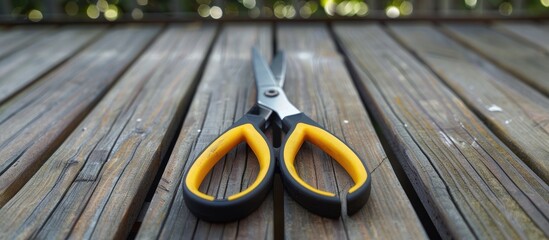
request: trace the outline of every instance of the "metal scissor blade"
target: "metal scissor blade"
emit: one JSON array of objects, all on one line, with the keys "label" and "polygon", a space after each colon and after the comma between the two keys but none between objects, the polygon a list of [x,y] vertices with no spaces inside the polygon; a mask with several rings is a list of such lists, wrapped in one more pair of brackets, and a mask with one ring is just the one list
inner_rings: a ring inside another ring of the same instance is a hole
[{"label": "metal scissor blade", "polygon": [[271,63],[271,67],[270,67],[272,72],[275,77],[276,81],[278,84],[278,86],[283,87],[285,79],[286,68],[285,55],[283,51],[277,51],[277,52]]},{"label": "metal scissor blade", "polygon": [[256,84],[257,88],[279,86],[277,81],[275,77],[271,71],[271,69],[264,59],[262,57],[256,47],[253,47],[253,68],[255,76]]}]

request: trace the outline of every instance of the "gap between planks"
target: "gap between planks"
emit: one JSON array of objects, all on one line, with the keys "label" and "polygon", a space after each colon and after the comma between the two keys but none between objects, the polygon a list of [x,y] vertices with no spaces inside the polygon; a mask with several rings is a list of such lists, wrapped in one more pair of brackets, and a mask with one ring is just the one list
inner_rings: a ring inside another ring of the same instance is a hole
[{"label": "gap between planks", "polygon": [[[0,105],[16,94],[56,69],[59,66],[77,54],[99,38],[106,28],[106,27],[83,28],[83,26],[71,26],[54,29],[50,29],[41,34],[39,38],[18,51],[11,54],[0,59]],[[27,43],[26,39],[23,37],[22,42]],[[35,37],[37,34],[28,34]]]},{"label": "gap between planks", "polygon": [[[58,150],[46,163],[23,189],[1,210],[0,216],[14,216],[10,213],[18,212],[20,218],[9,221],[0,221],[0,231],[3,236],[17,235],[18,236],[55,237],[69,236],[81,238],[109,238],[125,236],[129,230],[128,223],[134,222],[137,211],[132,211],[141,205],[152,178],[169,141],[170,135],[182,113],[184,98],[193,84],[192,79],[204,56],[214,31],[207,27],[203,30],[199,25],[188,24],[185,28],[176,25],[169,28],[154,45],[147,49],[102,100]],[[197,48],[189,48],[189,44],[196,44]],[[18,208],[22,204],[28,207],[24,209]],[[158,29],[148,33],[158,33]]]},{"label": "gap between planks", "polygon": [[[182,116],[180,120],[177,124],[177,129],[172,132],[176,135],[171,137],[171,141],[166,153],[162,158],[161,163],[155,177],[153,182],[149,188],[145,202],[141,208],[139,216],[136,220],[129,237],[128,238],[132,239],[136,237],[141,225],[148,210],[152,200],[162,178],[163,174],[166,169],[169,159],[173,152],[176,146],[178,137],[177,134],[182,131],[184,120],[190,108],[190,104],[185,104]],[[199,68],[192,86],[190,88],[191,93],[187,95],[183,102],[188,103],[194,99],[200,82],[204,74],[205,69],[210,57],[215,42],[219,36],[222,27],[216,27],[214,35],[205,54],[206,58],[202,62]]]},{"label": "gap between planks", "polygon": [[[0,127],[3,133],[0,137],[0,156],[0,173],[0,205],[5,204],[32,176],[94,106],[108,91],[118,78],[141,52],[152,39],[156,27],[126,27],[114,27],[103,35],[96,41],[81,51],[69,61],[60,66],[0,106]],[[113,37],[120,40],[112,43]],[[124,41],[130,41],[129,45]]]},{"label": "gap between planks", "polygon": [[[251,72],[251,46],[255,45],[259,47],[265,57],[270,58],[272,51],[272,39],[268,25],[261,24],[257,25],[225,24],[215,43],[191,106],[184,122],[180,135],[152,201],[137,238],[168,238],[172,237],[197,238],[207,237],[212,238],[223,236],[272,238],[273,227],[272,206],[272,194],[270,194],[258,210],[248,217],[240,221],[226,224],[214,224],[198,220],[188,210],[181,195],[181,185],[183,174],[197,154],[255,103],[255,89]],[[223,197],[239,191],[250,184],[258,169],[257,161],[245,145],[241,144],[217,164],[202,185],[202,190],[217,197]]]},{"label": "gap between planks", "polygon": [[[222,33],[217,41],[220,46],[215,47],[211,58],[198,91],[185,121],[181,136],[174,150],[174,154],[171,158],[168,164],[167,170],[164,174],[166,175],[160,183],[150,208],[140,230],[138,238],[142,238],[178,236],[189,234],[188,237],[196,237],[205,236],[212,237],[221,234],[229,234],[232,236],[248,236],[246,235],[240,235],[250,232],[249,228],[255,226],[250,223],[260,223],[262,227],[261,221],[255,221],[252,219],[257,219],[257,214],[270,216],[269,209],[262,207],[257,211],[247,218],[237,223],[221,224],[211,224],[197,220],[188,211],[185,206],[181,196],[180,184],[182,177],[182,172],[188,167],[188,163],[184,163],[181,159],[192,160],[197,153],[201,151],[208,143],[227,127],[251,105],[255,99],[255,94],[253,90],[239,93],[249,97],[243,98],[236,98],[240,101],[245,100],[248,105],[240,105],[238,112],[228,111],[228,116],[226,111],[219,112],[221,109],[213,108],[206,108],[207,116],[203,110],[195,110],[195,104],[209,105],[216,101],[212,100],[212,95],[206,93],[215,89],[209,89],[213,85],[208,81],[228,81],[224,78],[220,79],[215,75],[217,71],[211,69],[223,68],[218,65],[219,58],[214,56],[224,49],[221,44],[228,44],[233,41],[232,34],[237,34],[230,31]],[[410,205],[404,204],[404,211],[398,211],[394,209],[395,204],[391,205],[393,210],[379,210],[372,205],[378,201],[382,202],[399,199],[407,199],[401,189],[397,192],[399,197],[380,197],[385,200],[370,200],[370,204],[368,210],[364,210],[365,213],[346,220],[348,227],[339,226],[339,234],[343,231],[349,231],[349,234],[361,234],[369,231],[372,236],[390,236],[390,234],[394,234],[398,235],[399,231],[405,231],[408,237],[410,230],[415,229],[419,236],[424,236],[423,231],[417,220]],[[204,189],[210,193],[220,193],[224,196],[232,191],[219,191],[220,188],[225,188],[225,184],[234,181],[225,177],[234,163],[230,162],[238,153],[247,149],[239,147],[236,152],[228,153],[229,158],[222,161],[215,167],[219,173],[214,173],[209,176],[216,176],[215,179],[228,179],[222,181],[220,186]],[[252,82],[251,75],[249,53],[249,47],[254,44],[240,43],[244,45],[244,52],[248,53],[245,60],[234,64],[248,66],[238,71],[246,75],[246,82]],[[379,168],[374,174],[382,179],[389,180],[398,186],[398,182],[390,170],[390,165],[386,162],[383,168]],[[378,221],[372,220],[362,221],[364,217],[384,219],[386,217],[390,219],[400,219],[399,224],[405,225],[408,221],[408,228],[397,227],[391,228],[392,221]],[[215,119],[226,119],[227,117],[230,121],[223,121],[222,126],[216,126],[210,130],[208,121],[212,121]],[[324,26],[320,25],[320,36],[328,35]],[[366,227],[367,222],[374,222],[373,226],[368,226],[368,230],[360,231],[361,227]],[[310,217],[319,218],[301,210],[296,216],[303,214]],[[241,26],[229,25],[229,27],[232,31],[236,31]],[[234,94],[231,89],[223,88],[229,93],[219,93],[220,95],[227,94]],[[249,40],[253,41],[253,37],[243,37],[245,34],[239,33],[243,39]],[[381,196],[385,194],[392,195],[392,190],[384,194],[382,190],[377,189],[382,192]],[[381,148],[380,144],[373,144],[374,150],[377,146],[378,150]],[[390,217],[392,214],[402,214],[401,217]],[[301,151],[311,152],[312,148],[306,148]],[[333,164],[328,157],[325,162],[329,164]],[[252,159],[246,163],[255,163],[256,159]],[[285,222],[285,229],[288,231],[286,227],[293,225]],[[361,142],[352,137],[351,142]],[[192,233],[184,230],[186,229],[194,229]],[[351,130],[348,136],[355,136]],[[372,130],[372,139],[375,139],[375,134]],[[339,172],[339,176],[345,176],[345,173]],[[352,124],[358,124],[362,121],[358,120]],[[268,239],[272,237],[272,233],[267,235]],[[389,205],[382,205],[378,207],[384,208]],[[236,232],[232,229],[235,227],[239,228]],[[296,64],[292,60],[289,64]],[[248,85],[247,88],[253,88],[253,86]],[[413,220],[403,216],[410,216]],[[324,220],[328,223],[333,220]],[[239,48],[243,45],[235,45]],[[341,63],[341,69],[345,69]],[[191,151],[187,148],[196,149]],[[299,88],[305,91],[306,88]],[[230,55],[225,56],[230,59]],[[159,230],[158,226],[163,226]],[[349,230],[344,230],[344,228],[349,228]],[[294,232],[294,234],[299,234],[299,232]],[[300,236],[305,236],[303,232]],[[166,201],[171,202],[167,205]],[[390,224],[381,224],[381,222],[386,223]],[[294,95],[295,98],[300,95]],[[231,109],[236,106],[232,105]],[[222,106],[226,106],[226,102]],[[177,224],[178,228],[173,224]],[[360,106],[360,99],[358,103]],[[379,175],[382,173],[386,175]],[[340,221],[335,220],[336,223]]]},{"label": "gap between planks", "polygon": [[[427,238],[426,234],[398,180],[387,158],[342,58],[336,49],[334,40],[325,24],[278,24],[277,29],[277,47],[286,52],[288,63],[286,86],[288,98],[300,109],[320,124],[350,145],[366,162],[372,178],[372,190],[369,201],[359,212],[352,216],[347,216],[344,210],[342,218],[337,219],[322,218],[305,210],[286,194],[284,198],[285,228],[285,237],[292,238],[389,238]],[[342,198],[353,182],[339,164],[312,144],[305,143],[296,157],[296,168],[304,180],[317,188],[334,192]]]},{"label": "gap between planks", "polygon": [[504,33],[508,36],[515,38],[520,41],[526,42],[526,44],[529,44],[542,50],[549,54],[549,24],[545,23],[527,22],[496,22],[493,24],[493,28]]},{"label": "gap between planks", "polygon": [[[448,90],[440,86],[438,80],[416,63],[414,59],[402,51],[400,47],[375,24],[354,25],[350,24],[335,24],[335,31],[359,78],[359,90],[376,114],[377,121],[383,124],[383,131],[398,156],[399,160],[436,225],[442,237],[505,236],[543,236],[546,224],[547,206],[543,201],[548,195],[547,186],[526,167],[476,120]],[[499,219],[491,211],[500,211],[504,219]],[[468,139],[474,137],[474,145],[467,145]],[[443,133],[444,138],[440,138],[437,129]],[[503,223],[510,227],[498,228]],[[498,167],[503,171],[504,175],[497,172]],[[477,203],[482,204],[483,209],[479,209]],[[509,212],[519,216],[515,219]],[[517,218],[525,221],[517,223]],[[512,197],[506,191],[514,194]],[[526,215],[532,218],[522,218]]]},{"label": "gap between planks", "polygon": [[498,66],[514,75],[545,95],[549,96],[549,81],[547,81],[547,66],[549,66],[549,54],[539,50],[539,48],[533,47],[529,42],[522,39],[513,38],[486,25],[480,24],[441,24],[441,30],[456,40],[467,46],[488,59]]},{"label": "gap between planks", "polygon": [[427,24],[391,24],[388,29],[391,35],[428,67],[485,122],[498,137],[502,140],[535,172],[547,183],[549,179],[549,167],[548,163],[549,155],[549,105],[549,99],[511,75],[499,69],[473,51],[469,50],[436,29],[433,25]]}]

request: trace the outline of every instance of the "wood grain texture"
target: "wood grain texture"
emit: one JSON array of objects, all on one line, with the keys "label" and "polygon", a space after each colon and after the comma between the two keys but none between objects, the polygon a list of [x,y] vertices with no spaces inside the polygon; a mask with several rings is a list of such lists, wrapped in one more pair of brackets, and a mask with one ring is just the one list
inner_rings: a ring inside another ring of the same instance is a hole
[{"label": "wood grain texture", "polygon": [[32,43],[20,50],[4,58],[0,59],[0,104],[23,88],[39,78],[41,76],[51,70],[55,67],[74,54],[80,49],[103,31],[106,27],[95,27],[67,26],[55,30],[36,38]]},{"label": "wood grain texture", "polygon": [[[190,97],[195,83],[195,79],[213,36],[215,28],[211,26],[203,27],[196,25],[171,25],[121,78],[118,82],[29,182],[0,212],[0,216],[19,216],[12,222],[1,220],[0,228],[5,237],[9,236],[45,238],[108,239],[125,237],[135,220],[160,163],[161,157],[165,154]],[[158,28],[145,29],[139,28],[141,32],[146,31],[157,33]],[[27,208],[21,209],[22,204]]]},{"label": "wood grain texture", "polygon": [[531,22],[497,22],[494,26],[494,28],[509,35],[518,39],[523,39],[537,46],[543,50],[549,53],[549,25],[543,24],[538,24]]},{"label": "wood grain texture", "polygon": [[[251,60],[251,47],[256,45],[267,59],[271,59],[272,47],[272,34],[269,25],[229,25],[224,26],[214,46],[198,89],[186,117],[179,137],[137,236],[138,239],[173,239],[238,238],[273,239],[273,196],[269,194],[259,209],[244,219],[226,224],[214,224],[199,220],[190,212],[184,202],[182,192],[182,183],[184,174],[199,153],[212,141],[243,115],[254,104],[256,99]],[[245,144],[240,144],[237,148],[228,153],[214,168],[203,182],[200,190],[218,198],[225,198],[248,187],[256,178],[259,167],[256,157]]]},{"label": "wood grain texture", "polygon": [[136,27],[120,26],[112,29],[69,61],[0,106],[0,172],[0,206],[6,203],[25,183],[32,175],[55,150],[93,106],[140,53],[152,39],[159,29],[158,27]]},{"label": "wood grain texture", "polygon": [[509,149],[438,79],[424,66],[408,53],[377,25],[335,24],[335,31],[349,59],[357,77],[357,86],[368,104],[403,168],[440,234],[444,238],[486,238],[535,239],[546,238],[549,234],[549,186],[534,173]]},{"label": "wood grain texture", "polygon": [[414,24],[392,24],[390,29],[404,45],[430,66],[433,71],[460,96],[467,105],[484,120],[491,129],[547,183],[549,182],[549,100],[545,97],[519,80],[499,69],[478,55],[462,46],[437,30],[432,25]]},{"label": "wood grain texture", "polygon": [[547,76],[549,73],[549,55],[544,52],[521,41],[510,37],[486,25],[476,24],[444,24],[443,30],[452,37],[476,51],[492,61],[497,65],[513,74],[547,96],[549,95],[549,83]]},{"label": "wood grain texture", "polygon": [[[284,230],[286,238],[293,239],[400,239],[406,238],[423,239],[427,237],[421,224],[395,175],[356,90],[342,58],[337,51],[326,25],[303,25],[290,24],[277,27],[277,46],[286,52],[288,61],[288,71],[285,88],[289,98],[299,109],[344,141],[364,159],[371,173],[372,183],[372,190],[369,201],[358,213],[350,217],[343,210],[343,217],[338,219],[324,218],[311,213],[298,204],[286,194],[284,198]],[[296,169],[305,181],[317,188],[335,193],[344,201],[346,193],[354,183],[340,165],[320,149],[307,142],[301,148],[296,159]]]},{"label": "wood grain texture", "polygon": [[42,35],[50,34],[52,32],[53,26],[42,26],[38,27],[34,26],[17,26],[8,29],[4,29],[0,28],[0,58],[5,56],[34,42]]}]

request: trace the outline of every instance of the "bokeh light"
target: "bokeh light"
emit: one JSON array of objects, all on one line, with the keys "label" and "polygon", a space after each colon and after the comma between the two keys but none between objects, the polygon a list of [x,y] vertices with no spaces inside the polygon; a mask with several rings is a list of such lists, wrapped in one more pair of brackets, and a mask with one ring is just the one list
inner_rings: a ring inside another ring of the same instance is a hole
[{"label": "bokeh light", "polygon": [[255,7],[256,5],[256,0],[242,0],[242,2],[243,6],[249,9],[251,9]]},{"label": "bokeh light", "polygon": [[400,9],[400,14],[404,16],[411,15],[413,11],[413,4],[409,1],[404,1],[400,4],[399,11]]},{"label": "bokeh light", "polygon": [[221,8],[217,6],[214,6],[210,8],[210,14],[212,18],[217,19],[221,18],[223,16],[223,12]]},{"label": "bokeh light", "polygon": [[477,2],[477,0],[465,0],[465,4],[470,7],[472,8],[476,6]]},{"label": "bokeh light", "polygon": [[514,15],[524,17],[549,16],[549,0],[521,0],[520,4],[515,0],[452,0],[451,4],[439,4],[434,9],[432,3],[437,0],[426,1],[414,0],[388,0],[384,1],[350,0],[192,0],[61,0],[52,1],[59,6],[47,5],[38,0],[3,0],[10,1],[9,8],[4,10],[4,18],[8,20],[12,19],[24,19],[30,21],[47,21],[51,19],[68,21],[85,18],[98,21],[137,20],[149,19],[158,20],[180,18],[210,18],[267,19],[271,18],[280,19],[316,19],[329,18],[333,16],[342,17],[359,17],[364,18],[371,17],[375,18],[385,16],[389,18],[410,17],[429,17],[433,15],[442,17],[463,16],[507,16]]},{"label": "bokeh light", "polygon": [[70,1],[66,3],[64,9],[67,15],[72,16],[76,16],[78,14],[79,8],[78,4],[77,3],[73,1]]},{"label": "bokeh light", "polygon": [[143,6],[144,6],[148,5],[148,0],[137,0],[137,4]]},{"label": "bokeh light", "polygon": [[271,8],[264,6],[263,9],[263,13],[264,17],[268,17],[267,18],[273,17],[273,12]]},{"label": "bokeh light", "polygon": [[105,18],[109,21],[115,21],[118,17],[118,8],[114,5],[110,4],[112,5],[108,5],[108,9],[106,10],[104,14]]},{"label": "bokeh light", "polygon": [[98,0],[96,4],[97,9],[101,12],[104,12],[108,10],[109,9],[109,5],[107,1],[105,0]]},{"label": "bokeh light", "polygon": [[134,8],[131,13],[132,18],[135,20],[139,20],[143,19],[144,15],[144,14],[142,10],[138,8]]},{"label": "bokeh light", "polygon": [[92,19],[97,19],[99,17],[100,13],[96,5],[92,4],[88,6],[86,12],[87,16]]},{"label": "bokeh light", "polygon": [[201,4],[198,8],[198,14],[202,17],[209,17],[210,13],[210,8],[209,6],[205,4]]},{"label": "bokeh light", "polygon": [[299,11],[301,17],[304,18],[309,18],[311,16],[312,12],[310,8],[311,7],[309,7],[305,5],[301,7]]},{"label": "bokeh light", "polygon": [[508,16],[512,14],[513,10],[513,7],[511,3],[507,2],[504,2],[499,5],[498,10],[500,13],[500,14]]},{"label": "bokeh light", "polygon": [[322,5],[323,5],[324,10],[327,15],[332,16],[334,15],[336,8],[337,5],[336,5],[335,1],[331,0],[325,0]]},{"label": "bokeh light", "polygon": [[359,2],[355,7],[359,8],[357,10],[357,15],[360,16],[364,16],[368,14],[369,9],[367,4],[363,2]]},{"label": "bokeh light", "polygon": [[259,17],[261,12],[260,12],[259,8],[255,7],[248,12],[248,13],[251,18],[255,18]]},{"label": "bokeh light", "polygon": [[30,11],[28,15],[28,19],[33,22],[38,22],[42,20],[43,18],[43,14],[38,10],[34,9]]},{"label": "bokeh light", "polygon": [[400,16],[400,12],[399,8],[398,8],[395,6],[391,6],[387,7],[385,12],[386,12],[387,17],[392,18],[396,18]]},{"label": "bokeh light", "polygon": [[348,1],[341,1],[336,7],[336,13],[341,16],[350,15],[351,15],[352,11],[353,11],[352,4]]}]

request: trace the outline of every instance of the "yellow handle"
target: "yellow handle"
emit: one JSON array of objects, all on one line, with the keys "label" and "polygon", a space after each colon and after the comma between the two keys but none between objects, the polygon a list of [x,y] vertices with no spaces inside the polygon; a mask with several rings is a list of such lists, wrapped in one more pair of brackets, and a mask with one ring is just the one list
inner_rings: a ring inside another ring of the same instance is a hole
[{"label": "yellow handle", "polygon": [[246,141],[258,159],[260,169],[256,180],[248,188],[241,192],[228,197],[228,200],[235,200],[247,194],[255,189],[266,177],[271,161],[271,149],[265,139],[251,123],[246,123],[230,129],[221,135],[208,146],[198,157],[190,168],[185,181],[187,188],[195,195],[205,200],[214,201],[214,197],[203,193],[199,191],[200,185],[206,176],[220,159],[241,142]]},{"label": "yellow handle", "polygon": [[349,193],[352,193],[364,184],[365,184],[368,177],[368,174],[365,167],[359,157],[344,143],[336,137],[322,128],[301,122],[295,125],[295,127],[286,141],[283,154],[284,157],[283,161],[291,176],[301,185],[311,191],[324,196],[332,197],[336,194],[316,189],[308,184],[298,175],[294,165],[295,163],[295,158],[304,141],[309,141],[319,147],[338,162],[344,168],[354,181],[355,185],[349,189]]}]

